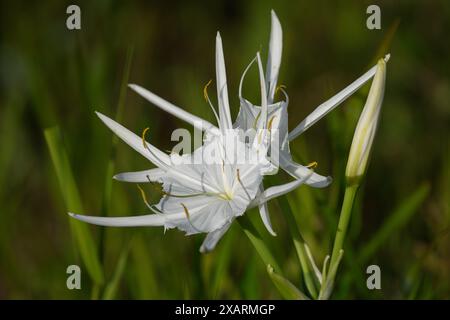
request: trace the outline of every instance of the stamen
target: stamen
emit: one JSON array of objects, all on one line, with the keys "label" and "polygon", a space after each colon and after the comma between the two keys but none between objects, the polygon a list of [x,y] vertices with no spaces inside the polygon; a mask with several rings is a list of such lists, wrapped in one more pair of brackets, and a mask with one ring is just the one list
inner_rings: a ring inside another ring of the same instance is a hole
[{"label": "stamen", "polygon": [[142,133],[142,142],[145,149],[148,149],[147,142],[146,144],[146,140],[145,138],[147,133],[150,128],[148,127],[144,129]]},{"label": "stamen", "polygon": [[205,100],[208,102],[209,98],[207,91],[208,86],[212,83],[212,78],[204,87],[203,91]]},{"label": "stamen", "polygon": [[142,133],[142,140],[143,146],[155,159],[155,160],[160,163],[156,165],[159,167],[161,167],[162,166],[167,168],[167,165],[159,159],[159,157],[155,155],[155,154],[150,148],[147,144],[146,139],[146,135],[149,130],[149,127],[148,127],[144,129]]},{"label": "stamen", "polygon": [[270,131],[273,123],[273,121],[276,117],[275,115],[273,116],[269,119],[268,128],[269,132]]},{"label": "stamen", "polygon": [[208,87],[212,82],[212,78],[204,87],[203,92],[205,100],[207,101],[211,108],[216,118],[217,123],[220,124],[219,116],[218,115],[212,103],[209,98],[209,96],[207,92]]},{"label": "stamen", "polygon": [[315,169],[318,165],[319,164],[315,161],[312,162],[305,166],[308,168],[311,169]]},{"label": "stamen", "polygon": [[188,210],[186,206],[182,203],[181,204],[181,205],[183,208],[187,219],[189,223],[192,227],[195,230],[200,233],[204,232],[200,230],[195,227],[192,223],[190,219],[190,215]]},{"label": "stamen", "polygon": [[276,94],[280,91],[287,88],[286,87],[286,86],[282,84],[281,84],[277,86],[275,91],[275,95]]},{"label": "stamen", "polygon": [[285,91],[286,87],[285,85],[278,85],[275,92],[276,95],[278,91],[280,91],[284,94],[286,101],[286,103],[289,103],[289,98],[287,92]]},{"label": "stamen", "polygon": [[253,124],[253,128],[256,129],[257,122],[258,122],[261,115],[261,111],[260,111],[257,116],[256,116]]},{"label": "stamen", "polygon": [[147,198],[145,192],[138,183],[137,186],[141,194],[141,196],[144,202],[148,208],[151,208],[151,206],[147,200]]},{"label": "stamen", "polygon": [[240,183],[246,194],[250,202],[252,200],[246,188],[242,182],[240,178],[240,172],[238,168],[237,171],[237,179],[239,183]]}]

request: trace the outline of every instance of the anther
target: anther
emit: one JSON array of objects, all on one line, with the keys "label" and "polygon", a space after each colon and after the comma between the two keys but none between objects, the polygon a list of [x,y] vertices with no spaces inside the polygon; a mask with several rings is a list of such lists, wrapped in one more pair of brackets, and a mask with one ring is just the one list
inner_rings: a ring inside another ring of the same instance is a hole
[{"label": "anther", "polygon": [[141,194],[141,196],[143,200],[146,205],[146,206],[150,208],[151,207],[147,200],[147,198],[145,192],[140,186],[141,185],[137,184],[137,188],[138,188]]},{"label": "anther", "polygon": [[280,90],[286,89],[286,86],[282,84],[281,84],[277,86],[275,92],[276,95]]},{"label": "anther", "polygon": [[203,91],[205,100],[208,102],[209,101],[209,97],[207,91],[209,85],[211,84],[212,80],[212,78],[204,87]]},{"label": "anther", "polygon": [[237,171],[237,179],[239,183],[240,183],[246,194],[249,199],[250,201],[251,199],[251,198],[246,188],[242,182],[240,176],[240,171],[239,169],[235,170]]},{"label": "anther", "polygon": [[142,141],[144,148],[148,149],[147,142],[146,144],[146,140],[145,138],[147,133],[150,128],[148,127],[144,129],[142,133]]},{"label": "anther", "polygon": [[318,165],[319,164],[315,161],[312,162],[305,166],[308,168],[311,169],[315,169]]},{"label": "anther", "polygon": [[200,233],[202,232],[202,231],[196,228],[192,223],[190,219],[190,215],[188,210],[186,206],[182,203],[181,204],[182,208],[183,206],[184,212],[189,223],[192,227],[195,230]]},{"label": "anther", "polygon": [[273,121],[276,117],[277,116],[272,116],[269,120],[268,126],[268,130],[272,130],[271,129],[273,122]]}]

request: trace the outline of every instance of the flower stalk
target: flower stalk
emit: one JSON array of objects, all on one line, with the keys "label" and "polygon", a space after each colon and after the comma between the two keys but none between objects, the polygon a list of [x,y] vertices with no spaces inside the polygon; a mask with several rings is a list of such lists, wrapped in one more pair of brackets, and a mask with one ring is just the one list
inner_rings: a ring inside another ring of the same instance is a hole
[{"label": "flower stalk", "polygon": [[[346,170],[346,187],[337,229],[334,242],[330,265],[330,270],[337,270],[343,251],[343,247],[351,215],[356,195],[363,177],[365,174],[377,127],[384,95],[384,91],[386,71],[386,63],[389,58],[389,54],[384,59],[380,59],[377,64],[377,69],[368,95],[367,100],[357,124],[350,149]],[[330,288],[328,289],[329,293],[334,282],[335,272],[329,274],[329,279],[327,279]]]}]

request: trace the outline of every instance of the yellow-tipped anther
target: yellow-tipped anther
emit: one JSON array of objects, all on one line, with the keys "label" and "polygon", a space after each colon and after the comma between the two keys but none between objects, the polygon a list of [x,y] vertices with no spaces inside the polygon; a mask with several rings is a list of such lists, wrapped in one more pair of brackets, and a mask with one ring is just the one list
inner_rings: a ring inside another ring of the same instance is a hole
[{"label": "yellow-tipped anther", "polygon": [[147,207],[150,207],[149,202],[148,204],[147,198],[145,192],[140,186],[138,183],[137,186],[141,194],[141,196],[143,200]]},{"label": "yellow-tipped anther", "polygon": [[253,128],[256,128],[257,123],[261,115],[261,111],[260,111],[255,118],[253,125]]},{"label": "yellow-tipped anther", "polygon": [[189,223],[192,227],[192,228],[198,232],[204,232],[204,231],[197,229],[192,223],[190,219],[190,215],[188,210],[186,206],[182,203],[181,204],[182,208],[183,206],[184,212]]},{"label": "yellow-tipped anther", "polygon": [[275,92],[276,95],[280,90],[286,89],[286,86],[281,84],[277,86]]},{"label": "yellow-tipped anther", "polygon": [[268,130],[272,130],[271,129],[273,122],[273,121],[276,117],[277,116],[272,116],[269,120],[268,126]]},{"label": "yellow-tipped anther", "polygon": [[181,204],[181,205],[183,208],[186,216],[189,221],[190,219],[190,215],[188,210],[186,206],[182,203]]},{"label": "yellow-tipped anther", "polygon": [[318,165],[319,164],[315,161],[312,162],[305,166],[308,168],[311,169],[315,169]]},{"label": "yellow-tipped anther", "polygon": [[209,98],[207,91],[209,85],[211,84],[212,80],[212,78],[204,87],[203,91],[205,100],[208,102]]},{"label": "yellow-tipped anther", "polygon": [[142,133],[142,141],[144,148],[147,148],[146,140],[145,138],[147,133],[150,128],[148,127],[144,129]]}]

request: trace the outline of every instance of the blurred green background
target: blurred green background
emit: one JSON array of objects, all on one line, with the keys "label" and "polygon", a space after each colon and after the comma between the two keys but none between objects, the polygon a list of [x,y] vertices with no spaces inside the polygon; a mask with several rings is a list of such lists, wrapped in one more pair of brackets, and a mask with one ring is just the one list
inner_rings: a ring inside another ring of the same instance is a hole
[{"label": "blurred green background", "polygon": [[[291,129],[318,105],[362,74],[381,56],[390,51],[384,106],[368,174],[357,200],[333,297],[345,299],[450,299],[449,182],[450,61],[449,56],[450,5],[449,1],[294,1],[285,3],[264,1],[215,1],[211,3],[120,1],[80,1],[82,30],[69,31],[66,27],[66,9],[72,2],[58,1],[0,1],[0,299],[49,299],[113,298],[137,299],[216,298],[280,298],[258,255],[236,222],[212,254],[202,255],[197,251],[205,235],[187,237],[177,229],[164,233],[162,228],[104,228],[85,225],[83,232],[89,231],[100,261],[96,285],[83,263],[66,212],[82,207],[85,214],[129,215],[147,212],[136,186],[111,180],[111,173],[147,169],[150,164],[122,142],[113,142],[111,133],[93,113],[97,110],[114,117],[119,109],[120,122],[137,133],[150,126],[148,139],[163,150],[175,145],[170,140],[172,129],[189,126],[153,106],[123,85],[128,82],[137,83],[193,113],[214,121],[213,115],[203,99],[203,86],[214,77],[214,42],[216,31],[220,29],[224,45],[232,114],[237,116],[238,104],[237,89],[241,73],[259,49],[266,58],[270,26],[270,8],[277,12],[284,30],[284,47],[280,78],[290,95],[289,120]],[[318,173],[334,176],[334,183],[327,189],[300,188],[287,197],[300,229],[320,264],[331,249],[344,187],[343,175],[353,131],[368,90],[367,86],[290,145],[296,159],[303,163],[318,161]],[[280,263],[286,277],[301,288],[300,269],[283,212],[275,200],[269,206],[277,237],[271,237],[263,228],[256,210],[248,214]],[[44,129],[59,126],[48,133],[66,154],[79,195],[78,200],[66,168],[57,175],[44,134]],[[66,289],[66,267],[76,263],[82,267],[82,290]],[[379,264],[382,274],[382,290],[369,291],[366,286],[366,266]],[[366,9],[371,3],[381,6],[382,30],[368,30]],[[258,102],[257,72],[253,69],[244,88],[247,97]],[[153,203],[159,194],[150,186],[144,188]]]}]

